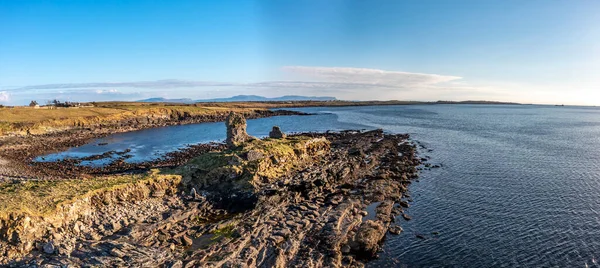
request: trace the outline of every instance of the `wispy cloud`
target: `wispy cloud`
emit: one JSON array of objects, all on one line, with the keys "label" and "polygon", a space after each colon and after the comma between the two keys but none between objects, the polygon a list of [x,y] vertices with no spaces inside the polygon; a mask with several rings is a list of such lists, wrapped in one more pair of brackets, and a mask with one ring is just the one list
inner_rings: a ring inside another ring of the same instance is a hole
[{"label": "wispy cloud", "polygon": [[[17,88],[15,90],[60,89],[89,88],[126,88],[164,89],[179,88],[204,87],[228,87],[235,86],[258,87],[269,87],[296,88],[300,87],[313,88],[346,88],[350,86],[388,87],[395,88],[409,87],[429,85],[461,79],[461,77],[444,75],[417,73],[403,72],[361,68],[327,67],[285,66],[281,69],[288,73],[292,73],[300,76],[301,80],[293,81],[269,81],[254,83],[236,83],[222,82],[196,81],[172,79],[152,81],[120,82],[78,83],[52,84],[34,85]],[[100,93],[109,92],[108,90],[103,89],[98,91]]]},{"label": "wispy cloud", "polygon": [[396,87],[400,88],[429,85],[461,79],[463,77],[444,75],[390,71],[375,69],[358,68],[336,67],[317,67],[295,66],[287,66],[282,68],[285,71],[321,81],[347,84],[379,86],[384,87]]},{"label": "wispy cloud", "polygon": [[10,97],[9,93],[6,91],[0,91],[0,102],[5,102],[9,101]]},{"label": "wispy cloud", "polygon": [[161,89],[194,87],[211,86],[230,86],[235,84],[227,83],[222,83],[203,81],[194,81],[171,79],[166,80],[148,81],[126,82],[110,82],[88,83],[76,83],[54,84],[33,85],[17,88],[16,90],[48,89],[58,89],[81,88],[125,88],[123,87],[136,88]]},{"label": "wispy cloud", "polygon": [[[267,81],[248,83],[240,83],[186,80],[171,79],[151,81],[117,82],[71,83],[31,85],[17,88],[5,89],[4,95],[0,95],[0,100],[8,101],[8,91],[18,97],[19,101],[24,102],[30,98],[37,98],[50,96],[81,101],[102,100],[134,100],[142,96],[160,96],[174,98],[186,97],[191,98],[226,97],[238,94],[259,94],[270,97],[293,94],[324,96],[333,96],[343,99],[359,100],[376,99],[428,99],[437,94],[441,95],[449,93],[454,89],[465,92],[465,84],[459,83],[463,77],[437,74],[418,73],[361,68],[334,67],[286,66],[281,68],[283,80]],[[14,102],[15,98],[10,99]]]},{"label": "wispy cloud", "polygon": [[381,84],[376,84],[354,83],[350,82],[346,83],[342,82],[329,82],[307,81],[271,81],[267,82],[262,82],[258,83],[244,84],[244,86],[254,87],[275,88],[295,88],[318,89],[338,89],[357,88],[361,87],[366,88],[371,88],[376,87],[387,88],[391,87],[389,85]]},{"label": "wispy cloud", "polygon": [[99,94],[103,94],[112,93],[112,94],[119,93],[119,91],[115,89],[110,89],[104,90],[100,89],[95,91],[97,92],[95,93]]}]

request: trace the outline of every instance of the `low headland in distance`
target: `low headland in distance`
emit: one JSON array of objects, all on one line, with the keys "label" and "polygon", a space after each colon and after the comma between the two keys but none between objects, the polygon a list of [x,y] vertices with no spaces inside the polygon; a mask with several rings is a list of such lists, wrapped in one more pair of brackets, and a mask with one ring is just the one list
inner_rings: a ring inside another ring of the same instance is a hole
[{"label": "low headland in distance", "polygon": [[[358,102],[329,100],[325,101],[289,101],[178,103],[112,102],[84,103],[56,102],[51,106],[3,107],[0,111],[0,265],[31,266],[49,265],[146,266],[187,267],[256,266],[361,267],[377,254],[386,235],[403,232],[398,219],[411,220],[403,211],[411,200],[407,188],[411,181],[418,178],[419,169],[433,167],[417,155],[416,148],[406,134],[386,134],[381,131],[347,131],[339,133],[305,133],[289,135],[274,125],[268,138],[259,139],[246,135],[246,119],[285,115],[307,115],[303,113],[272,108],[331,106],[435,104],[509,104],[496,102],[436,102],[380,101]],[[156,127],[205,122],[225,122],[227,129],[226,142],[194,145],[154,161],[132,164],[118,159],[102,167],[81,166],[79,161],[35,162],[35,157],[85,144],[94,139],[116,133]]]},{"label": "low headland in distance", "polygon": [[288,95],[270,98],[256,95],[238,95],[227,98],[202,99],[194,100],[190,98],[170,99],[158,97],[139,100],[136,102],[145,102],[154,103],[158,102],[167,103],[185,103],[190,104],[194,103],[217,102],[291,102],[325,102],[348,103],[355,103],[360,105],[362,103],[372,103],[375,105],[391,102],[398,104],[440,104],[444,103],[451,104],[517,104],[519,103],[490,101],[442,101],[432,102],[410,101],[400,101],[396,100],[384,101],[347,101],[339,100],[335,97],[327,96],[310,96]]},{"label": "low headland in distance", "polygon": [[[230,98],[206,100],[199,102],[185,103],[188,99],[175,99],[153,98],[134,102],[122,101],[76,103],[72,102],[63,102],[56,100],[45,105],[39,104],[34,101],[28,106],[0,106],[0,136],[15,134],[24,134],[28,129],[30,133],[37,132],[47,132],[59,130],[66,128],[101,125],[107,122],[113,122],[150,114],[154,115],[161,114],[205,115],[209,117],[218,113],[229,110],[246,112],[279,108],[315,107],[330,106],[366,106],[389,105],[425,105],[448,104],[482,104],[499,105],[503,104],[520,105],[520,103],[491,101],[438,101],[432,102],[392,100],[386,101],[352,101],[338,100],[332,97],[320,97],[286,96],[271,99],[263,97],[250,95],[241,95]],[[329,100],[312,100],[315,98],[326,98]],[[239,99],[248,99],[240,102]],[[260,97],[256,101],[254,97]]]}]

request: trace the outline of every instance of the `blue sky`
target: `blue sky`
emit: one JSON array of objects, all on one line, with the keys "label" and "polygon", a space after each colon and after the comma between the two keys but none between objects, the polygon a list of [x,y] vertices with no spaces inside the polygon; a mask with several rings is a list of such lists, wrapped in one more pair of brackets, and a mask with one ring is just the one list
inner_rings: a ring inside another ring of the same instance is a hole
[{"label": "blue sky", "polygon": [[554,103],[600,105],[600,18],[600,2],[591,0],[560,1],[548,0],[513,1],[509,0],[463,1],[435,0],[415,1],[155,1],[56,1],[0,0],[0,104],[25,104],[31,99],[44,100],[54,98],[77,101],[121,99],[132,100],[149,97],[188,98],[198,99],[246,94],[277,96],[290,94],[332,96],[342,99],[464,100],[478,99],[540,103]]}]

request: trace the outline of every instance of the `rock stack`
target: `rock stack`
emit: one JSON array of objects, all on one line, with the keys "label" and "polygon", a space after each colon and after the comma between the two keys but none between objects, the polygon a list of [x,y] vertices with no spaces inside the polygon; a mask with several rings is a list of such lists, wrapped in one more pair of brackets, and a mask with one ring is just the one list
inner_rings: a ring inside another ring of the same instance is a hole
[{"label": "rock stack", "polygon": [[272,130],[269,134],[270,139],[271,138],[278,139],[285,138],[286,136],[280,129],[278,126],[273,126]]},{"label": "rock stack", "polygon": [[246,131],[247,124],[245,119],[243,115],[231,112],[227,118],[226,122],[227,132],[227,136],[226,141],[227,145],[231,148],[239,146],[243,143],[249,140],[253,139],[253,137],[249,136]]}]

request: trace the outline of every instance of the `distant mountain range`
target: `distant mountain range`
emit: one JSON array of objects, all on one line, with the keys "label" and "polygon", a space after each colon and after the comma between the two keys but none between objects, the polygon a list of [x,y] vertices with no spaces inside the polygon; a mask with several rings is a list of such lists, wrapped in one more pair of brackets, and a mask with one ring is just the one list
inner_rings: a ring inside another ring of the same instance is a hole
[{"label": "distant mountain range", "polygon": [[160,97],[156,97],[158,98],[150,98],[142,100],[138,100],[137,102],[156,102],[175,103],[194,103],[195,101],[189,98],[172,99],[168,99]]},{"label": "distant mountain range", "polygon": [[178,103],[184,103],[207,102],[242,102],[265,101],[329,101],[338,100],[334,97],[328,97],[306,96],[289,95],[280,97],[270,98],[261,96],[253,95],[239,95],[228,98],[217,98],[211,99],[193,100],[189,98],[174,99],[158,98],[152,98],[136,101],[139,102],[155,102]]}]

